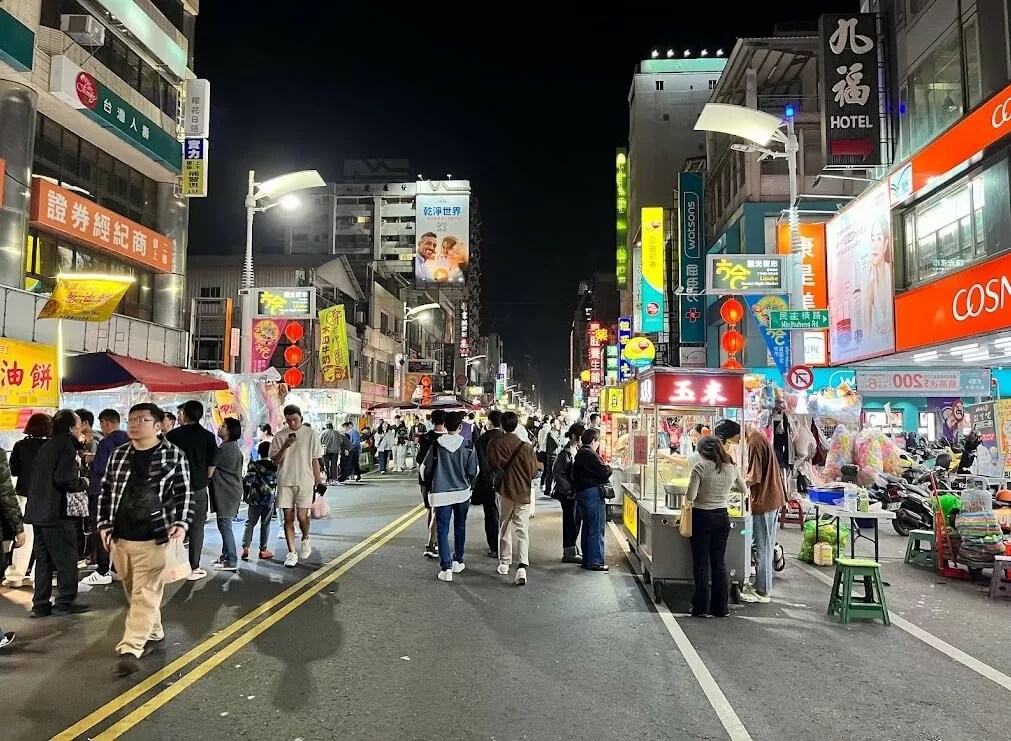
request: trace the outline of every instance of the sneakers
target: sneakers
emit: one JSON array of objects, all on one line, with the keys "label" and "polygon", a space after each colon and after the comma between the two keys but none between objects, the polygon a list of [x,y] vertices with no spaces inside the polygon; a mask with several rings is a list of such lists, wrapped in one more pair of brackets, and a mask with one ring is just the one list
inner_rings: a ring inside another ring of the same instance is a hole
[{"label": "sneakers", "polygon": [[453,561],[452,564],[451,569],[454,574],[463,572],[466,568],[465,563]]},{"label": "sneakers", "polygon": [[287,555],[284,561],[284,566],[290,568],[296,566],[298,562],[298,555],[295,551],[290,551]]},{"label": "sneakers", "polygon": [[438,575],[438,579],[445,582],[453,582],[453,569],[447,569],[445,570],[441,570]]},{"label": "sneakers", "polygon": [[214,568],[219,571],[234,572],[238,570],[237,565],[230,565],[226,563],[222,562],[214,563]]},{"label": "sneakers", "polygon": [[198,568],[192,570],[190,574],[187,578],[188,581],[196,581],[200,580],[204,578],[208,575],[206,571],[202,568]]},{"label": "sneakers", "polygon": [[510,566],[507,564],[499,564],[496,571],[500,575],[509,575]]},{"label": "sneakers", "polygon": [[430,544],[425,547],[424,556],[427,558],[431,558],[433,559],[438,558],[438,549],[437,545]]},{"label": "sneakers", "polygon": [[741,601],[749,603],[761,603],[766,604],[771,602],[771,598],[766,595],[759,594],[751,584],[746,584],[741,590]]},{"label": "sneakers", "polygon": [[527,575],[526,568],[520,567],[517,571],[516,575],[515,580],[516,585],[525,585],[527,582]]},{"label": "sneakers", "polygon": [[486,551],[486,555],[490,558],[498,559],[498,553],[497,549],[490,548]]},{"label": "sneakers", "polygon": [[63,616],[78,614],[90,611],[91,607],[85,604],[77,602],[71,602],[63,605],[58,604],[54,606],[52,612],[54,615]]},{"label": "sneakers", "polygon": [[562,563],[582,564],[582,557],[578,555],[574,547],[570,547],[566,548],[563,548],[563,552]]},{"label": "sneakers", "polygon": [[273,552],[267,549],[261,549],[259,553],[259,559],[264,560],[273,559],[274,555]]},{"label": "sneakers", "polygon": [[7,648],[14,642],[16,635],[14,632],[9,632],[0,636],[0,649]]},{"label": "sneakers", "polygon": [[112,583],[112,577],[111,573],[102,574],[96,571],[81,580],[81,585],[94,586],[108,585]]},{"label": "sneakers", "polygon": [[216,570],[221,569],[224,564],[223,558],[219,558],[213,562],[212,561],[211,567]]},{"label": "sneakers", "polygon": [[241,558],[244,562],[249,560],[249,548],[247,547],[243,547],[241,553]]},{"label": "sneakers", "polygon": [[312,549],[310,541],[308,538],[303,538],[301,544],[299,555],[301,559],[306,560],[311,556]]}]

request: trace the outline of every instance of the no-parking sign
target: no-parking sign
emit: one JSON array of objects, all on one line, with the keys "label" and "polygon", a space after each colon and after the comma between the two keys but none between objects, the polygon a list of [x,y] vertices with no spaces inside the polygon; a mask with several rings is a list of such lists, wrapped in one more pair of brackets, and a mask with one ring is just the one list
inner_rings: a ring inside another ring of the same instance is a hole
[{"label": "no-parking sign", "polygon": [[811,367],[804,365],[795,365],[789,369],[786,375],[786,382],[792,388],[798,391],[806,391],[814,384],[814,373]]}]

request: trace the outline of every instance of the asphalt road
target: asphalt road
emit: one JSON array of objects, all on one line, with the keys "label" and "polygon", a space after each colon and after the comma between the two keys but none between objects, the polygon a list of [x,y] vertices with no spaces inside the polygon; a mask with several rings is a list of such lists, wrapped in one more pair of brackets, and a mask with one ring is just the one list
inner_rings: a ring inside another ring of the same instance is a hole
[{"label": "asphalt road", "polygon": [[[773,604],[735,606],[729,620],[694,620],[683,616],[691,590],[673,584],[659,613],[627,565],[621,540],[608,530],[609,574],[588,573],[560,563],[560,525],[557,504],[541,499],[533,522],[530,584],[520,588],[495,573],[495,561],[484,556],[481,511],[470,512],[468,568],[449,585],[436,580],[437,565],[421,556],[425,533],[412,480],[394,477],[331,490],[332,518],[314,524],[314,554],[308,565],[287,571],[277,563],[244,563],[238,573],[171,587],[165,606],[166,648],[144,659],[141,673],[117,678],[112,650],[121,629],[123,602],[118,583],[85,596],[98,609],[82,617],[29,621],[25,616],[27,592],[0,591],[0,624],[19,633],[19,649],[0,655],[5,739],[46,739],[72,728],[64,737],[152,739],[572,739],[617,737],[635,739],[992,739],[1005,737],[1011,723],[1008,633],[1011,602],[992,604],[978,586],[947,581],[901,562],[901,540],[882,534],[889,607],[906,627],[869,622],[841,626],[825,617],[828,571],[798,565],[792,558],[776,583]],[[789,555],[795,552],[799,537],[795,527],[781,533]],[[208,528],[208,561],[219,543]]]}]

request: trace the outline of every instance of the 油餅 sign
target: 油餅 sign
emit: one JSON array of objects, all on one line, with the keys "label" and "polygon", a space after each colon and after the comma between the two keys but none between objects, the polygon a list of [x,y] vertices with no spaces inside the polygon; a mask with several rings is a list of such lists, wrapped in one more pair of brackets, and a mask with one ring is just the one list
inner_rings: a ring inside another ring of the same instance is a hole
[{"label": "\u6cb9\u9905 sign", "polygon": [[990,369],[922,369],[880,368],[878,369],[857,369],[855,376],[857,390],[863,395],[921,397],[935,395],[941,395],[973,397],[990,395]]},{"label": "\u6cb9\u9905 sign", "polygon": [[981,334],[1011,328],[1011,253],[961,271],[949,276],[903,293],[895,299],[896,351],[909,350],[949,341],[975,338]]},{"label": "\u6cb9\u9905 sign", "polygon": [[744,395],[744,385],[743,374],[734,374],[722,372],[702,373],[690,373],[648,371],[639,378],[638,393],[639,404],[649,404],[706,407],[739,407],[743,405]]},{"label": "\u6cb9\u9905 sign", "polygon": [[678,300],[680,343],[692,344],[705,342],[705,282],[705,257],[706,253],[703,211],[703,179],[701,174],[684,172],[678,174],[679,264],[679,279],[682,292]]},{"label": "\u6cb9\u9905 sign", "polygon": [[0,337],[0,408],[9,407],[49,407],[54,408],[58,406],[59,381],[57,379],[57,350],[55,346],[17,341]]},{"label": "\u6cb9\u9905 sign", "polygon": [[176,138],[164,130],[64,55],[53,56],[50,73],[50,91],[70,106],[80,110],[103,127],[111,131],[153,159],[176,172],[180,171],[182,149]]}]

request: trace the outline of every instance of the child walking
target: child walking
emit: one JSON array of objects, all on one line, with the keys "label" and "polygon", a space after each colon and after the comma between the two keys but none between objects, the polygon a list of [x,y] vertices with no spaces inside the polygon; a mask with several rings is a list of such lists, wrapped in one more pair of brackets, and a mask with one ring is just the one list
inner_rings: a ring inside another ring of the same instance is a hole
[{"label": "child walking", "polygon": [[270,442],[261,442],[256,450],[260,459],[250,462],[243,483],[243,498],[248,506],[248,514],[243,536],[241,559],[248,560],[254,526],[260,522],[260,539],[259,558],[263,560],[273,559],[273,553],[268,549],[270,525],[275,512],[277,466],[269,459]]}]

